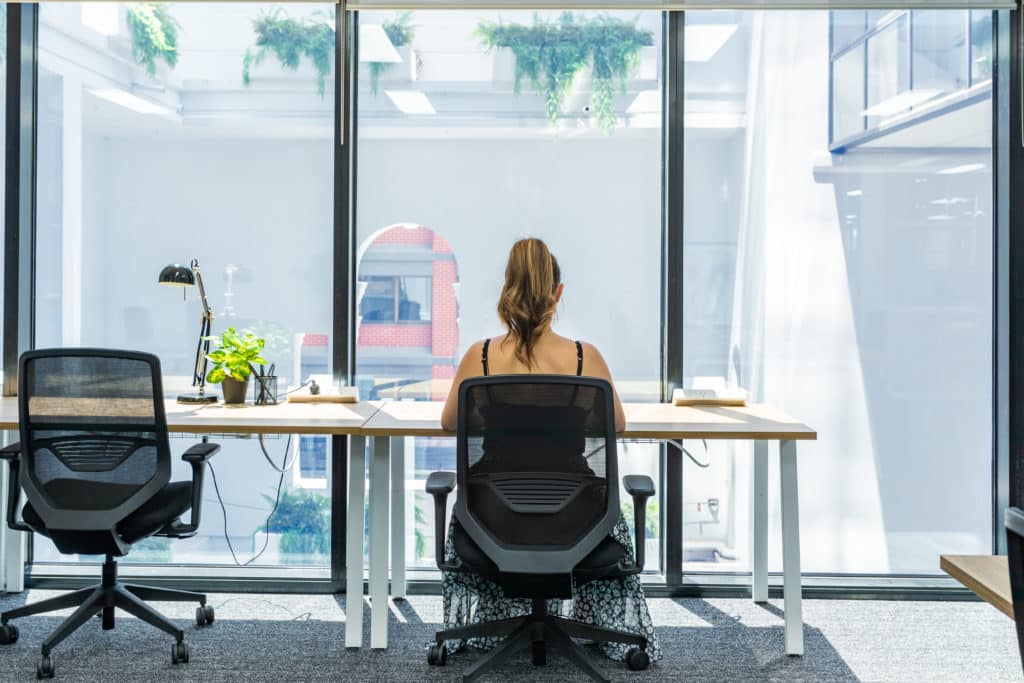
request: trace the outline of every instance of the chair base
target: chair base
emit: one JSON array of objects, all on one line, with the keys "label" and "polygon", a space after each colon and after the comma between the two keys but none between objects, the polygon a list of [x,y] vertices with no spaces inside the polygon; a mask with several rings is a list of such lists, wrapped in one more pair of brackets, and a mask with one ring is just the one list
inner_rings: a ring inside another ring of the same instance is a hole
[{"label": "chair base", "polygon": [[[0,625],[5,625],[13,619],[71,608],[77,608],[41,645],[42,662],[49,662],[48,667],[52,676],[51,652],[54,648],[94,616],[102,615],[102,629],[109,630],[114,628],[115,607],[121,609],[174,637],[175,643],[172,653],[174,663],[188,660],[187,649],[184,645],[184,631],[147,604],[146,600],[188,602],[196,601],[205,608],[207,599],[205,594],[120,583],[117,579],[117,564],[109,554],[103,566],[102,580],[100,584],[4,612],[0,616]],[[206,623],[212,623],[212,610],[207,618]]]},{"label": "chair base", "polygon": [[[565,656],[594,680],[603,683],[609,681],[590,660],[582,649],[572,638],[621,643],[635,646],[639,652],[646,650],[648,640],[640,635],[591,625],[547,613],[546,600],[534,599],[531,615],[455,628],[437,632],[435,637],[438,645],[443,648],[444,641],[477,637],[505,637],[496,647],[483,655],[466,670],[462,681],[469,683],[501,665],[515,653],[527,647],[531,648],[534,666],[546,665],[546,655],[549,649]],[[445,663],[445,656],[436,657],[432,655],[429,663],[441,665]],[[646,668],[646,658],[645,654],[633,661],[642,661],[643,665],[634,667],[632,661],[629,668]]]}]

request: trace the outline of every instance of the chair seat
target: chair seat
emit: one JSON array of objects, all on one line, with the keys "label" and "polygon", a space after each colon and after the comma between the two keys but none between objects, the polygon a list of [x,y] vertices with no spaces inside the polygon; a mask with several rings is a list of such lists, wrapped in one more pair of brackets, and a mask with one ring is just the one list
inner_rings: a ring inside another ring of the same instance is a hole
[{"label": "chair seat", "polygon": [[[613,577],[623,575],[618,570],[619,562],[625,558],[626,550],[622,545],[610,536],[606,536],[593,551],[583,558],[573,571],[573,576],[577,584],[582,584],[596,579]],[[496,564],[488,558],[458,522],[454,522],[452,539],[455,550],[466,569],[501,583],[502,577]],[[542,580],[543,576],[535,576],[533,585]]]},{"label": "chair seat", "polygon": [[[122,539],[128,543],[133,543],[156,533],[189,510],[192,502],[192,485],[190,481],[169,483],[148,501],[116,526]],[[25,504],[22,514],[24,521],[37,532],[52,539],[62,553],[71,554],[104,554],[121,555],[110,533],[104,531],[54,530],[48,529],[42,519],[29,502]],[[123,500],[123,485],[92,482],[85,484],[81,481],[66,479],[56,479],[46,484],[47,493],[66,492],[73,487],[89,486],[90,496],[98,500]]]}]

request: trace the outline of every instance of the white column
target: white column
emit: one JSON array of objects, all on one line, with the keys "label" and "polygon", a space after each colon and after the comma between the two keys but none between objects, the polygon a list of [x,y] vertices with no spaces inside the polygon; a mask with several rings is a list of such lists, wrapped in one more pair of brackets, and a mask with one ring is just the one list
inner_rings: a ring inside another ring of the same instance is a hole
[{"label": "white column", "polygon": [[346,613],[345,646],[359,648],[362,644],[363,600],[363,563],[365,512],[365,469],[366,439],[362,436],[350,436],[348,464],[348,490],[346,544]]},{"label": "white column", "polygon": [[753,521],[752,528],[752,596],[754,601],[760,603],[768,602],[767,564],[768,508],[768,460],[769,442],[760,440],[754,443],[752,510]]},{"label": "white column", "polygon": [[370,515],[369,551],[369,585],[371,604],[371,631],[370,640],[372,649],[385,649],[387,645],[388,595],[388,585],[389,479],[389,461],[390,437],[374,437],[371,451],[369,507]]},{"label": "white column", "polygon": [[404,599],[406,592],[406,494],[405,479],[405,436],[390,437],[390,454],[392,498],[391,503],[391,594],[393,598]]},{"label": "white column", "polygon": [[783,569],[786,651],[790,655],[802,655],[804,651],[803,636],[799,527],[798,483],[797,478],[796,442],[791,440],[780,442],[781,507],[782,519],[783,553]]},{"label": "white column", "polygon": [[76,78],[65,74],[62,80],[62,166],[61,235],[62,255],[61,288],[61,341],[64,346],[80,346],[82,342],[82,310],[83,196],[82,185],[84,181],[83,146],[82,82]]}]

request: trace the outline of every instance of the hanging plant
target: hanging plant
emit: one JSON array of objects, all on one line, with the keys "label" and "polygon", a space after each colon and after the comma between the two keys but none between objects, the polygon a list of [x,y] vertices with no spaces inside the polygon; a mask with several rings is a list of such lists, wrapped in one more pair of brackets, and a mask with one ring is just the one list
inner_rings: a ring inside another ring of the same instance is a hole
[{"label": "hanging plant", "polygon": [[170,15],[167,5],[160,3],[129,3],[126,8],[128,27],[131,35],[132,53],[137,62],[143,66],[150,77],[155,77],[157,60],[162,59],[171,69],[176,65],[178,57],[178,31],[181,25]]},{"label": "hanging plant", "polygon": [[252,21],[256,39],[255,45],[247,50],[243,58],[242,80],[245,85],[250,85],[252,68],[262,62],[268,54],[273,54],[286,69],[297,70],[303,55],[312,62],[317,73],[317,87],[319,95],[324,96],[327,76],[330,72],[335,42],[335,32],[325,15],[317,13],[300,20],[289,18],[280,7],[276,7]]},{"label": "hanging plant", "polygon": [[[390,20],[382,22],[381,27],[394,47],[400,47],[410,44],[414,37],[416,27],[412,22],[412,11],[405,11]],[[383,62],[369,61],[368,66],[370,81],[370,91],[375,97],[378,93],[379,79],[382,74],[393,66],[393,62]]]},{"label": "hanging plant", "polygon": [[615,121],[612,100],[615,79],[619,80],[621,92],[625,92],[627,81],[639,64],[639,52],[642,47],[653,45],[653,34],[629,22],[604,15],[582,19],[566,11],[554,22],[543,21],[536,14],[532,25],[480,22],[476,32],[486,49],[510,48],[516,58],[513,92],[517,95],[521,92],[521,83],[524,77],[529,79],[535,90],[544,97],[546,114],[552,125],[557,127],[563,103],[576,75],[588,65],[592,65],[593,79],[592,109],[601,128],[608,134],[614,129]]}]

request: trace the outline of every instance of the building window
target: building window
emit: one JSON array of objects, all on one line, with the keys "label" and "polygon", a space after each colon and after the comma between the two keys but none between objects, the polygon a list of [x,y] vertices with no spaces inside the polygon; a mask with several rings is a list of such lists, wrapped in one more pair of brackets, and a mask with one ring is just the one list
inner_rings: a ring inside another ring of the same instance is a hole
[{"label": "building window", "polygon": [[370,276],[367,280],[367,287],[361,302],[361,314],[363,322],[429,322],[431,306],[431,278],[418,276]]}]

